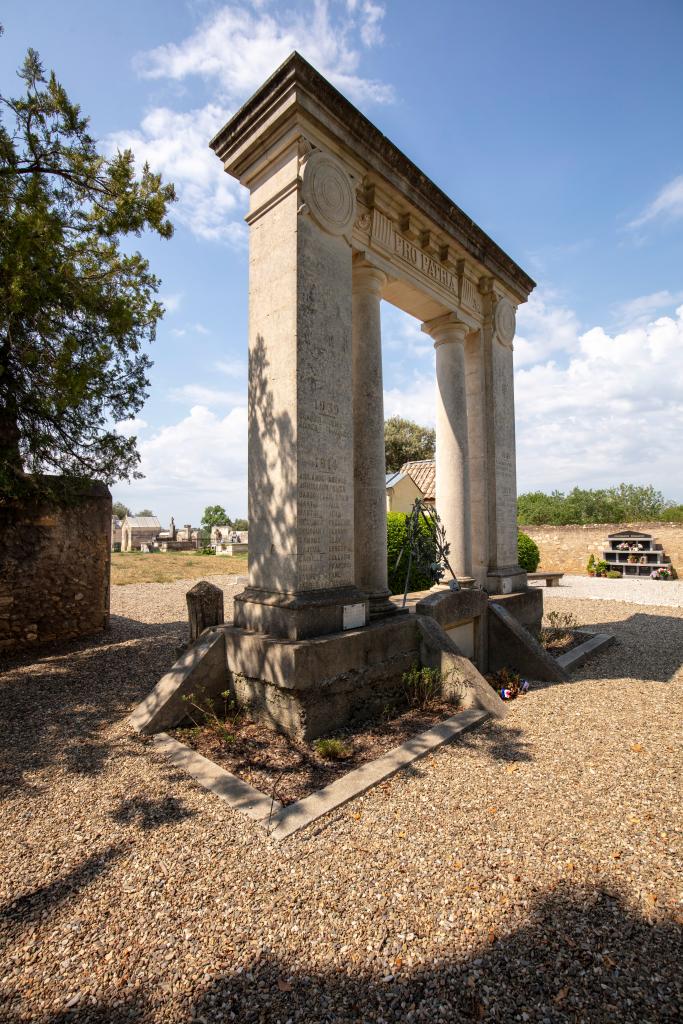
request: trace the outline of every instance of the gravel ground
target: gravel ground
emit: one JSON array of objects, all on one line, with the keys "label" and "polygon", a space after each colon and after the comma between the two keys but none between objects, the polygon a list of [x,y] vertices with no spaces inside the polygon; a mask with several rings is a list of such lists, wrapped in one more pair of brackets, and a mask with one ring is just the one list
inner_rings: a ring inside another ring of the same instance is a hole
[{"label": "gravel ground", "polygon": [[0,1020],[46,1024],[77,1022],[404,1022],[420,1021],[657,1022],[680,1020],[682,958],[679,835],[683,611],[552,596],[553,607],[573,612],[584,626],[610,626],[620,641],[588,662],[566,684],[536,685],[528,697],[510,705],[508,718],[464,737],[279,847],[131,735],[124,717],[173,660],[172,647],[184,629],[183,584],[114,588],[115,616],[109,636],[7,666],[0,685],[3,770],[0,905]]},{"label": "gravel ground", "polygon": [[627,602],[631,604],[679,608],[683,607],[683,580],[662,581],[647,579],[624,579],[618,580],[566,574],[560,581],[559,586],[547,588],[544,583],[533,583],[532,586],[541,586],[549,598],[566,598],[589,599]]}]

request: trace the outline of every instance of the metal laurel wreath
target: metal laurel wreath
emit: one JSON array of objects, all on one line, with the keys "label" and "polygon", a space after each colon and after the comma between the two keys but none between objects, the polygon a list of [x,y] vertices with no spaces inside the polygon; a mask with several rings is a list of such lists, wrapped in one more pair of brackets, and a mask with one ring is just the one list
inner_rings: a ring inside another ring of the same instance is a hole
[{"label": "metal laurel wreath", "polygon": [[[399,552],[394,568],[396,573],[406,553],[408,558],[403,598],[403,607],[406,603],[410,577],[413,564],[417,565],[420,570],[429,576],[433,583],[439,582],[448,570],[453,578],[448,582],[452,589],[459,590],[459,584],[448,560],[451,545],[447,542],[445,529],[435,508],[425,503],[423,499],[417,498],[414,503],[410,513],[407,518],[406,538]],[[420,527],[421,521],[428,527],[427,534]]]}]

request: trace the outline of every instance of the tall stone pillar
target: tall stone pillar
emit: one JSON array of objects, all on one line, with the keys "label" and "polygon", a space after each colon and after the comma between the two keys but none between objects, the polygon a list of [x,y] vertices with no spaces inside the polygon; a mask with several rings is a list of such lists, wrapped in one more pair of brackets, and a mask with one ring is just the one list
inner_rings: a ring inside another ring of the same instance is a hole
[{"label": "tall stone pillar", "polygon": [[397,609],[388,599],[386,488],[380,307],[382,289],[387,279],[382,271],[361,260],[353,264],[353,385],[355,582],[360,591],[368,595],[370,616],[375,617],[392,613]]},{"label": "tall stone pillar", "polygon": [[352,251],[350,241],[356,210],[355,185],[344,164],[331,154],[313,148],[304,138],[283,137],[280,151],[255,151],[253,168],[243,156],[240,179],[250,187],[249,314],[249,466],[249,587],[235,599],[234,625],[276,636],[300,640],[367,624],[367,602],[354,583],[354,482],[352,358]]},{"label": "tall stone pillar", "polygon": [[470,494],[472,575],[481,587],[486,587],[489,563],[487,452],[487,416],[485,390],[485,367],[482,330],[478,329],[467,336],[465,350],[467,401],[469,472]]},{"label": "tall stone pillar", "polygon": [[422,329],[433,338],[436,352],[436,508],[445,528],[446,539],[450,545],[449,562],[456,576],[469,581],[471,574],[470,495],[468,457],[468,429],[465,358],[465,339],[470,328],[453,314],[447,314],[424,324]]},{"label": "tall stone pillar", "polygon": [[523,591],[527,585],[526,574],[518,564],[517,541],[517,510],[513,354],[513,342],[516,323],[515,307],[491,278],[485,278],[479,283],[484,300],[484,323],[482,329],[486,415],[486,450],[488,507],[489,561],[486,588],[491,594]]}]

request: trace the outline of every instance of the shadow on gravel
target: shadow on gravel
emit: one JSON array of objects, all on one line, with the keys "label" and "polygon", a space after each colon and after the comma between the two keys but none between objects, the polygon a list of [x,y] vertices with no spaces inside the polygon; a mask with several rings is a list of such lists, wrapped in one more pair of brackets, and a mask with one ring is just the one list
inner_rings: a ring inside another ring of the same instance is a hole
[{"label": "shadow on gravel", "polygon": [[53,764],[73,775],[98,776],[112,757],[142,757],[143,751],[110,742],[104,734],[107,728],[124,717],[127,712],[152,689],[160,677],[174,663],[177,645],[186,639],[187,623],[182,621],[153,624],[112,616],[109,630],[89,638],[65,643],[0,660],[0,800],[9,797],[18,788],[40,795],[40,786],[24,778]]},{"label": "shadow on gravel", "polygon": [[126,825],[134,825],[143,831],[150,831],[194,816],[194,812],[189,810],[176,798],[170,796],[162,799],[152,800],[136,797],[122,801],[119,807],[111,816],[116,823]]},{"label": "shadow on gravel", "polygon": [[[599,679],[623,678],[670,683],[683,664],[683,616],[655,615],[638,612],[625,619],[612,621],[581,622],[580,628],[615,635],[616,643],[595,654],[571,673],[569,683],[587,677]],[[547,682],[533,684],[535,689],[568,684],[564,683]],[[625,675],[624,664],[628,664],[628,671]]]},{"label": "shadow on gravel", "polygon": [[52,913],[63,903],[71,899],[106,870],[121,856],[126,848],[126,844],[116,844],[103,851],[93,854],[67,874],[51,883],[42,886],[0,907],[0,934],[4,941],[14,938],[18,932],[39,921]]},{"label": "shadow on gravel", "polygon": [[[370,960],[330,970],[293,964],[268,947],[243,973],[222,971],[207,985],[195,983],[190,997],[172,996],[170,982],[178,982],[178,964],[138,992],[115,991],[94,1005],[81,1005],[32,1018],[46,1024],[122,1024],[126,1021],[211,1022],[333,1024],[428,1022],[502,1022],[526,1020],[534,1024],[670,1022],[678,1021],[681,1002],[681,927],[660,913],[652,918],[632,912],[615,895],[605,890],[583,891],[567,885],[538,901],[525,925],[505,935],[495,935],[463,957],[454,956],[446,939],[441,959],[411,970],[402,965],[401,941],[389,931],[380,956],[389,959],[391,966],[373,970]],[[13,1021],[26,1021],[32,1007],[16,993]],[[419,956],[419,935],[412,949]]]},{"label": "shadow on gravel", "polygon": [[485,754],[494,760],[510,763],[521,762],[530,762],[534,760],[527,743],[522,738],[525,732],[522,728],[513,726],[506,720],[490,720],[475,731],[459,736],[454,743],[449,745],[456,749],[460,747],[476,747],[479,752]]}]

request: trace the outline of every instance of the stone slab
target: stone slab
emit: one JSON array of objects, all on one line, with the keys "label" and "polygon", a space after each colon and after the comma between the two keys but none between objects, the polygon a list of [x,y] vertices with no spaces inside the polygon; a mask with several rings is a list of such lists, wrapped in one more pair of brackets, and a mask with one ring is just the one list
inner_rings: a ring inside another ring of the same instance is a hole
[{"label": "stone slab", "polygon": [[581,630],[577,631],[588,636],[586,641],[556,659],[563,669],[568,672],[580,666],[592,655],[616,642],[614,634],[598,633],[593,633]]},{"label": "stone slab", "polygon": [[205,633],[181,655],[169,671],[159,681],[152,692],[136,707],[130,717],[130,722],[136,731],[145,734],[155,733],[175,725],[186,716],[182,697],[200,687],[213,697],[228,686],[225,638],[221,629]]},{"label": "stone slab", "polygon": [[534,632],[540,630],[543,614],[543,591],[537,587],[528,587],[524,590],[506,595],[498,594],[490,597],[490,602],[506,609],[521,625]]},{"label": "stone slab", "polygon": [[266,820],[272,815],[281,810],[282,806],[278,801],[262,793],[244,781],[165,733],[159,733],[153,738],[154,747],[169,757],[173,764],[185,770],[202,786],[226,802],[234,809],[257,821]]},{"label": "stone slab", "polygon": [[277,840],[283,840],[311,824],[327,813],[336,809],[390,777],[405,767],[444,744],[482,723],[490,717],[487,711],[472,708],[457,714],[415,737],[379,758],[353,771],[313,794],[285,807],[270,819],[270,836]]},{"label": "stone slab", "polygon": [[421,639],[420,658],[422,664],[439,670],[443,679],[444,695],[449,699],[459,699],[466,708],[474,707],[485,710],[494,717],[501,718],[507,714],[506,706],[472,662],[464,656],[454,641],[435,620],[427,616],[418,616],[417,621]]},{"label": "stone slab", "polygon": [[568,678],[567,673],[556,658],[549,654],[535,638],[514,616],[505,606],[496,600],[490,602],[488,619],[489,629],[489,670],[494,672],[505,667],[510,667],[521,673],[534,679],[553,681],[564,681]]}]

